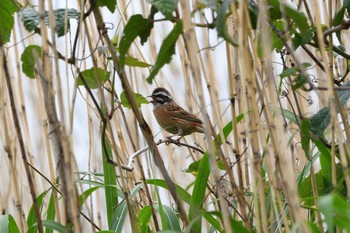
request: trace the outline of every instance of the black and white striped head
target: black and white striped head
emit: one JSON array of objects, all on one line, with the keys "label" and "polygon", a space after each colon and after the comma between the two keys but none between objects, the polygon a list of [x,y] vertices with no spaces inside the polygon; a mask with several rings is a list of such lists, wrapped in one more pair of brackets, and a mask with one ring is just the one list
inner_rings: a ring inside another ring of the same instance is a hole
[{"label": "black and white striped head", "polygon": [[156,104],[163,104],[168,103],[173,101],[171,96],[168,90],[164,89],[166,88],[158,87],[160,88],[157,88],[153,91],[151,96],[150,96],[152,99],[151,103]]}]

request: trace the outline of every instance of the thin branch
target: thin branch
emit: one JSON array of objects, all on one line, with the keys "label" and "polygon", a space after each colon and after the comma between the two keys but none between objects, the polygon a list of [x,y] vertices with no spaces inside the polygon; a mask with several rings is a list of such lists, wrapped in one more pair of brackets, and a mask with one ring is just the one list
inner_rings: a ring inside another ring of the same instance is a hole
[{"label": "thin branch", "polygon": [[[197,151],[203,154],[205,153],[203,150],[197,147],[184,143],[180,142],[180,141],[168,138],[165,140],[160,140],[154,144],[157,144],[155,145],[166,144],[174,144],[178,146],[184,146]],[[128,158],[128,162],[127,165],[122,165],[122,168],[128,171],[132,171],[133,170],[133,166],[132,165],[134,161],[135,158],[141,154],[149,150],[149,146],[147,146],[137,151],[132,155]]]}]

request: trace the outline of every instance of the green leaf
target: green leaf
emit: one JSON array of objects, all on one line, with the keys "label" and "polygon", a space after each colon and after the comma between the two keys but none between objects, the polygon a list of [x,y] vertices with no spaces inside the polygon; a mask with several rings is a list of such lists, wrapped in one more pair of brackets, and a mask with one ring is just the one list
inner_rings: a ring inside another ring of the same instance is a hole
[{"label": "green leaf", "polygon": [[125,58],[125,65],[127,65],[133,67],[139,67],[144,68],[152,66],[152,65],[138,60],[138,59],[128,56],[126,57]]},{"label": "green leaf", "polygon": [[[229,123],[225,125],[223,129],[223,133],[226,140],[227,137],[232,131],[233,124],[231,120]],[[242,113],[235,117],[236,123],[238,123],[242,120],[243,120],[245,115],[246,114]],[[222,142],[221,135],[218,133],[216,137],[217,137],[219,143],[221,146]]]},{"label": "green leaf", "polygon": [[[32,205],[29,212],[27,219],[27,225],[29,229],[28,229],[27,233],[36,233],[37,231],[37,220],[34,209],[34,206]],[[44,198],[47,192],[45,191],[41,193],[36,199],[37,204],[39,208],[40,209],[42,205],[43,201]]]},{"label": "green leaf", "polygon": [[89,88],[94,89],[95,89],[101,86],[109,79],[110,73],[111,72],[106,72],[106,71],[100,68],[95,69],[97,68],[92,67],[91,69],[85,70],[80,73],[81,75],[82,76],[77,77],[76,81],[77,85],[84,85],[84,83],[82,79],[83,77]]},{"label": "green leaf", "polygon": [[298,28],[301,35],[305,35],[308,31],[310,27],[308,23],[308,21],[305,15],[301,12],[287,4],[278,0],[270,0],[266,1],[268,2],[270,9],[270,14],[272,17],[272,13],[274,19],[278,19],[282,17],[281,8],[282,7],[285,13],[288,18],[292,19],[293,24]]},{"label": "green leaf", "polygon": [[350,13],[350,0],[344,0],[343,3],[343,8],[344,6],[347,10],[348,14]]},{"label": "green leaf", "polygon": [[[345,14],[345,10],[346,8],[344,5],[335,15],[332,21],[332,26],[338,26],[342,24],[344,19]],[[341,44],[342,42],[341,36],[340,34],[342,30],[337,30],[335,34],[336,34],[338,39]],[[345,1],[344,2],[345,4]],[[350,6],[349,7],[350,9]]]},{"label": "green leaf", "polygon": [[[111,164],[107,162],[107,156],[112,159],[112,151],[110,145],[107,141],[108,140],[104,140],[106,144],[105,145],[108,154],[105,154],[105,152],[103,148],[102,148],[103,172],[104,174],[105,196],[106,205],[107,219],[109,226],[112,222],[113,217],[115,213],[115,206],[117,206],[118,202],[118,193],[116,188],[116,174],[115,170],[114,165]],[[103,141],[101,138],[101,144],[102,146],[103,147]]]},{"label": "green leaf", "polygon": [[[330,192],[332,189],[332,156],[330,151],[321,141],[316,139],[317,140],[313,140],[315,144],[320,152],[321,153],[319,159],[320,157],[320,162],[321,168],[320,173],[322,174],[324,185],[325,191]],[[338,175],[337,178],[339,178]]]},{"label": "green leaf", "polygon": [[0,232],[3,233],[20,233],[19,229],[12,215],[7,214],[5,215],[0,215]]},{"label": "green leaf", "polygon": [[[139,108],[140,108],[142,104],[148,104],[149,102],[145,97],[138,93],[134,93],[134,96],[136,100],[137,106]],[[120,100],[122,105],[127,108],[131,109],[131,106],[126,96],[125,91],[123,91],[120,95]]]},{"label": "green leaf", "polygon": [[[55,230],[55,232],[63,233],[70,232],[70,229],[69,229],[63,225],[55,221],[51,220],[42,220],[42,224],[46,229],[50,229]],[[31,227],[29,228],[27,233],[30,232],[38,232],[36,231],[32,231],[37,228],[37,223],[36,223]]]},{"label": "green leaf", "polygon": [[[61,8],[63,9],[58,9],[53,11],[54,16],[55,20],[55,26],[56,32],[59,37],[65,35],[70,27],[69,19],[74,19],[79,20],[80,14],[77,10],[72,8],[70,9]],[[31,32],[38,29],[39,28],[40,20],[40,16],[38,12],[33,8],[29,7],[26,7],[20,10],[19,14],[20,18],[24,25],[24,26],[28,32]],[[48,11],[45,11],[45,24],[50,27],[49,19],[49,15]]]},{"label": "green leaf", "polygon": [[[111,222],[110,225],[109,230],[112,230],[116,232],[122,232],[122,229],[128,212],[128,208],[125,199],[120,203],[119,203],[117,207]],[[141,183],[137,185],[131,190],[130,197],[133,198],[134,198],[137,193],[140,189],[142,185]]]},{"label": "green leaf", "polygon": [[147,40],[153,27],[153,21],[148,19],[145,19],[142,15],[138,14],[130,17],[129,21],[127,23],[124,28],[122,37],[121,38],[119,46],[119,51],[120,63],[121,67],[124,67],[125,63],[125,59],[127,52],[130,47],[132,43],[136,38],[138,36],[140,37],[141,43],[142,44],[144,44]]},{"label": "green leaf", "polygon": [[344,6],[340,8],[340,9],[335,15],[332,21],[332,26],[336,26],[340,25],[343,21],[345,13],[345,8]]},{"label": "green leaf", "polygon": [[309,221],[307,222],[309,229],[312,231],[309,233],[321,233],[320,229],[318,227],[315,223]]},{"label": "green leaf", "polygon": [[233,0],[224,0],[219,9],[218,10],[218,15],[216,25],[216,29],[219,37],[221,37],[234,46],[238,46],[237,41],[236,43],[230,35],[229,35],[226,24],[227,14],[228,9],[229,11],[230,4],[231,4]]},{"label": "green leaf", "polygon": [[22,68],[23,73],[28,77],[31,78],[35,78],[35,59],[34,52],[35,50],[38,59],[41,59],[42,51],[40,46],[35,45],[31,45],[27,47],[26,47],[23,52],[21,56]]},{"label": "green leaf", "polygon": [[293,87],[292,85],[293,90],[296,90],[302,87],[306,84],[308,83],[308,78],[304,73],[300,73],[293,81]]},{"label": "green leaf", "polygon": [[80,206],[82,206],[90,195],[95,191],[101,187],[96,186],[91,188],[90,188],[84,191],[79,197],[79,202]]},{"label": "green leaf", "polygon": [[176,10],[178,4],[178,0],[147,0],[147,2],[148,2],[157,9],[168,19],[172,19],[173,17],[172,13]]},{"label": "green leaf", "polygon": [[[184,189],[176,184],[175,185],[176,192],[179,198],[185,202],[189,204],[191,200],[191,195]],[[146,180],[147,184],[152,184],[161,187],[165,189],[169,189],[168,188],[164,180],[158,179],[150,179]]]},{"label": "green leaf", "polygon": [[321,212],[324,214],[327,225],[330,233],[335,232],[335,226],[339,227],[339,229],[341,233],[343,228],[346,232],[350,232],[350,204],[341,197],[338,195],[333,193],[326,196],[320,198],[319,204]]},{"label": "green leaf", "polygon": [[[162,205],[162,207],[164,212],[166,224],[167,228],[162,230],[170,230],[181,231],[181,229],[178,218],[174,211],[168,206],[166,205]],[[160,213],[160,205],[155,205],[155,207]]]},{"label": "green leaf", "polygon": [[13,28],[14,24],[14,18],[13,16],[16,11],[16,6],[12,0],[1,0],[0,3],[0,16],[1,14],[0,21],[0,46],[10,41],[11,32]]},{"label": "green leaf", "polygon": [[245,233],[249,233],[252,231],[250,231],[244,226],[242,221],[238,221],[231,218],[231,228],[235,230],[236,232]]},{"label": "green leaf", "polygon": [[149,76],[146,81],[151,84],[155,76],[164,65],[170,62],[173,54],[175,54],[175,48],[176,42],[178,38],[182,33],[183,30],[182,21],[178,21],[175,25],[173,29],[169,34],[163,41],[158,54],[155,64],[152,68]]},{"label": "green leaf", "polygon": [[[198,170],[202,159],[201,159],[191,163],[187,169],[183,169],[182,171],[188,173],[196,173]],[[231,122],[230,122],[224,126],[223,131],[223,133],[226,140],[227,136],[231,133],[233,125],[231,120]],[[243,119],[244,119],[245,114],[243,113],[241,114],[239,114],[236,118],[236,122],[238,123]],[[219,134],[216,135],[219,145],[221,145],[222,144],[221,135]],[[218,161],[218,162],[220,166],[220,162],[223,163],[221,162],[223,161]]]},{"label": "green leaf", "polygon": [[[68,9],[62,8],[64,9],[60,9],[54,10],[55,24],[56,34],[57,32],[58,37],[64,36],[68,31],[70,28],[70,24],[69,19],[74,19],[78,21],[80,16],[80,13],[75,9]],[[47,11],[45,13],[45,22],[49,27],[49,15]],[[66,17],[67,15],[67,19]]]},{"label": "green leaf", "polygon": [[[189,210],[189,219],[191,220],[196,218],[199,213],[198,210],[202,209],[202,208],[204,201],[205,193],[207,186],[208,178],[210,173],[209,158],[209,154],[205,153],[201,161],[198,171],[193,189],[190,205]],[[195,222],[194,221],[193,228],[194,232],[201,232],[202,220],[200,216]]]},{"label": "green leaf", "polygon": [[[56,212],[55,214],[55,209],[53,193],[52,191],[51,194],[48,206],[46,220],[55,220]],[[47,229],[46,228],[45,233],[51,233],[54,231],[51,229]]]},{"label": "green leaf", "polygon": [[28,32],[31,32],[38,28],[38,26],[40,23],[40,17],[38,12],[31,7],[24,7],[24,8],[20,10],[19,14],[21,21],[22,21],[25,28]]},{"label": "green leaf", "polygon": [[283,114],[285,118],[286,118],[292,122],[297,125],[299,125],[301,121],[301,119],[292,112],[286,109],[282,109]]},{"label": "green leaf", "polygon": [[148,205],[146,206],[144,206],[140,211],[138,215],[138,220],[140,224],[140,227],[141,233],[151,233],[151,231],[149,227],[149,223],[152,215],[152,211],[150,206]]},{"label": "green leaf", "polygon": [[97,0],[97,3],[99,7],[103,7],[106,6],[111,13],[115,13],[114,12],[116,8],[116,0]]},{"label": "green leaf", "polygon": [[310,123],[308,119],[303,119],[301,123],[301,141],[302,149],[303,149],[305,154],[307,158],[308,159],[310,160],[309,146],[310,144],[311,136],[309,131],[309,127]]},{"label": "green leaf", "polygon": [[281,78],[288,77],[294,75],[298,72],[298,68],[295,66],[290,67],[292,68],[288,68],[283,71],[280,75]]},{"label": "green leaf", "polygon": [[[176,192],[179,198],[185,202],[185,203],[190,204],[191,202],[191,196],[186,190],[179,186],[175,184]],[[208,214],[203,214],[204,218],[217,230],[220,232],[222,232],[220,225],[220,224],[212,215]],[[161,187],[165,189],[169,189],[168,188],[164,180],[157,179],[154,179],[150,180],[146,180],[147,184],[152,184]],[[198,210],[198,215],[206,211],[202,208]]]},{"label": "green leaf", "polygon": [[[317,113],[310,118],[310,130],[316,137],[320,137],[323,133],[330,123],[330,117],[329,107],[327,106],[318,111]],[[337,96],[339,100],[341,106],[344,106],[349,99],[350,97],[350,90],[344,89],[345,90],[340,90],[336,91]],[[343,87],[350,86],[350,80],[343,85]]]},{"label": "green leaf", "polygon": [[330,115],[328,107],[325,107],[320,110],[314,115],[310,118],[310,130],[314,135],[314,136],[318,137],[322,136],[322,135],[324,131],[328,126],[330,122]]},{"label": "green leaf", "polygon": [[307,32],[303,34],[297,33],[295,33],[295,35],[293,39],[292,38],[293,49],[296,50],[299,46],[307,44],[312,41],[316,32],[316,28],[315,27],[311,27]]}]

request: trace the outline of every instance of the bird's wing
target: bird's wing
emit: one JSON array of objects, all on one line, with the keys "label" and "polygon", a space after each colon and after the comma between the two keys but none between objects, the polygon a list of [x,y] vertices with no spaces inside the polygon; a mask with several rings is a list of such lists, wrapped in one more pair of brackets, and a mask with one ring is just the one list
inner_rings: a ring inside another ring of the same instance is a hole
[{"label": "bird's wing", "polygon": [[172,105],[168,106],[168,111],[172,113],[170,115],[174,117],[175,118],[185,119],[189,121],[195,122],[201,124],[203,123],[199,118],[188,112],[181,107],[177,105]]}]

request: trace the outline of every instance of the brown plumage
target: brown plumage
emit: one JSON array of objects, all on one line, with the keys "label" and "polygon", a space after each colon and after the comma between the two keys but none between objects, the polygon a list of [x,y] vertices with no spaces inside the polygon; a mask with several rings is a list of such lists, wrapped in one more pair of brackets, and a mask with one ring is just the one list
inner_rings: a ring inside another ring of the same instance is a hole
[{"label": "brown plumage", "polygon": [[155,89],[150,97],[152,98],[151,103],[155,106],[153,111],[157,121],[162,128],[171,134],[175,134],[180,136],[184,136],[197,132],[204,133],[203,122],[199,118],[192,114],[188,112],[174,102],[169,92],[164,88],[160,87]]}]

